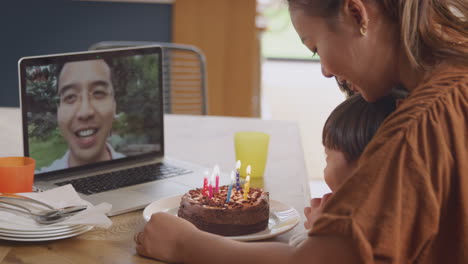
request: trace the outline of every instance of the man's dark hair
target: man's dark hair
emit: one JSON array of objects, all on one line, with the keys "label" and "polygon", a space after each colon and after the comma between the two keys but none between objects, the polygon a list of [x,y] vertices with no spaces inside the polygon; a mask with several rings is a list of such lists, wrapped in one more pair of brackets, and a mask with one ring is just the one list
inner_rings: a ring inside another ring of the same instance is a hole
[{"label": "man's dark hair", "polygon": [[[58,95],[59,85],[59,79],[61,72],[63,69],[64,65],[68,63],[74,62],[76,61],[63,61],[56,64],[56,72],[55,70],[56,76],[56,92]],[[113,83],[114,81],[114,77],[112,60],[106,59],[107,58],[102,58],[102,59],[108,66],[110,70],[110,79]]]}]

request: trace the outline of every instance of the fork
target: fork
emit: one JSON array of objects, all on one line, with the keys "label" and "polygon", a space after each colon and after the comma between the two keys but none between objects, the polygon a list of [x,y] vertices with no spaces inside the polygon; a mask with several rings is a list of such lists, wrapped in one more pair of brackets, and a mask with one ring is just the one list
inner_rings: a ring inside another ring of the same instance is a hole
[{"label": "fork", "polygon": [[3,199],[11,200],[15,200],[33,203],[46,207],[50,209],[54,209],[55,208],[45,203],[28,197],[13,193],[0,193],[0,200],[5,200]]},{"label": "fork", "polygon": [[50,210],[46,210],[35,213],[28,208],[17,204],[4,201],[0,201],[0,202],[20,209],[17,209],[6,206],[0,205],[0,210],[4,210],[19,213],[25,214],[30,216],[37,222],[41,224],[50,224],[59,222],[64,220],[81,211],[85,210],[87,207],[86,205],[70,206],[57,209]]}]

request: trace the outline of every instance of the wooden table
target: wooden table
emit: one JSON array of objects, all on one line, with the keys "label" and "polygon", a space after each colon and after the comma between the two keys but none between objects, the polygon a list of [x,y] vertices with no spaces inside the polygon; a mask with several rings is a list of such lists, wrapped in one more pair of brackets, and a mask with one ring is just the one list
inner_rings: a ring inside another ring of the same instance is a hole
[{"label": "wooden table", "polygon": [[[298,125],[294,122],[284,121],[267,121],[258,119],[204,116],[191,116],[165,115],[165,139],[167,156],[189,161],[211,167],[215,164],[219,164],[221,168],[230,168],[234,166],[235,160],[233,134],[237,131],[261,131],[271,134],[269,153],[264,180],[253,182],[252,186],[259,186],[270,192],[271,199],[279,200],[294,207],[302,214],[303,209],[309,202],[310,193]],[[143,227],[142,210],[132,212],[112,217],[113,224],[110,229],[95,229],[76,237],[60,240],[45,242],[22,242],[0,241],[0,263],[111,263],[161,263],[157,261],[141,257],[136,254],[133,238],[134,233]],[[0,121],[1,125],[0,136],[0,156],[22,155],[22,137],[19,108],[0,108]],[[304,230],[301,222],[294,230],[269,240],[287,242],[291,235]]]}]

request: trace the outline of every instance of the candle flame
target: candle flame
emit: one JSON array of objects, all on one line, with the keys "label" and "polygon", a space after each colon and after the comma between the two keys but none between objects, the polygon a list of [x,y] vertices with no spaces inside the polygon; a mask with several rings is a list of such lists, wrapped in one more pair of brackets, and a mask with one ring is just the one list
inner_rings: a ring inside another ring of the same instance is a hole
[{"label": "candle flame", "polygon": [[246,169],[247,176],[248,175],[252,174],[251,173],[251,165],[248,165]]},{"label": "candle flame", "polygon": [[236,169],[239,170],[241,166],[241,161],[239,160],[237,160],[236,165]]},{"label": "candle flame", "polygon": [[215,175],[219,175],[220,173],[220,169],[218,165],[215,165],[214,168],[214,173]]}]

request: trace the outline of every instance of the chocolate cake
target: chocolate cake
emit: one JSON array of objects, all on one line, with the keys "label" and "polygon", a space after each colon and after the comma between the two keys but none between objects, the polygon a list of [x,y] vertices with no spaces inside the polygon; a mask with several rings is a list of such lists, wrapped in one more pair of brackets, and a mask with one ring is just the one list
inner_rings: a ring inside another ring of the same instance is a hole
[{"label": "chocolate cake", "polygon": [[243,190],[236,191],[235,186],[232,190],[231,199],[226,203],[226,198],[228,190],[228,186],[221,186],[218,193],[214,193],[211,199],[206,195],[203,195],[203,190],[200,188],[192,190],[182,196],[180,206],[178,212],[178,216],[187,220],[194,224],[197,228],[208,232],[225,236],[233,236],[244,235],[258,232],[263,230],[268,227],[269,213],[269,194],[258,188],[251,188],[245,201],[243,195]]}]

